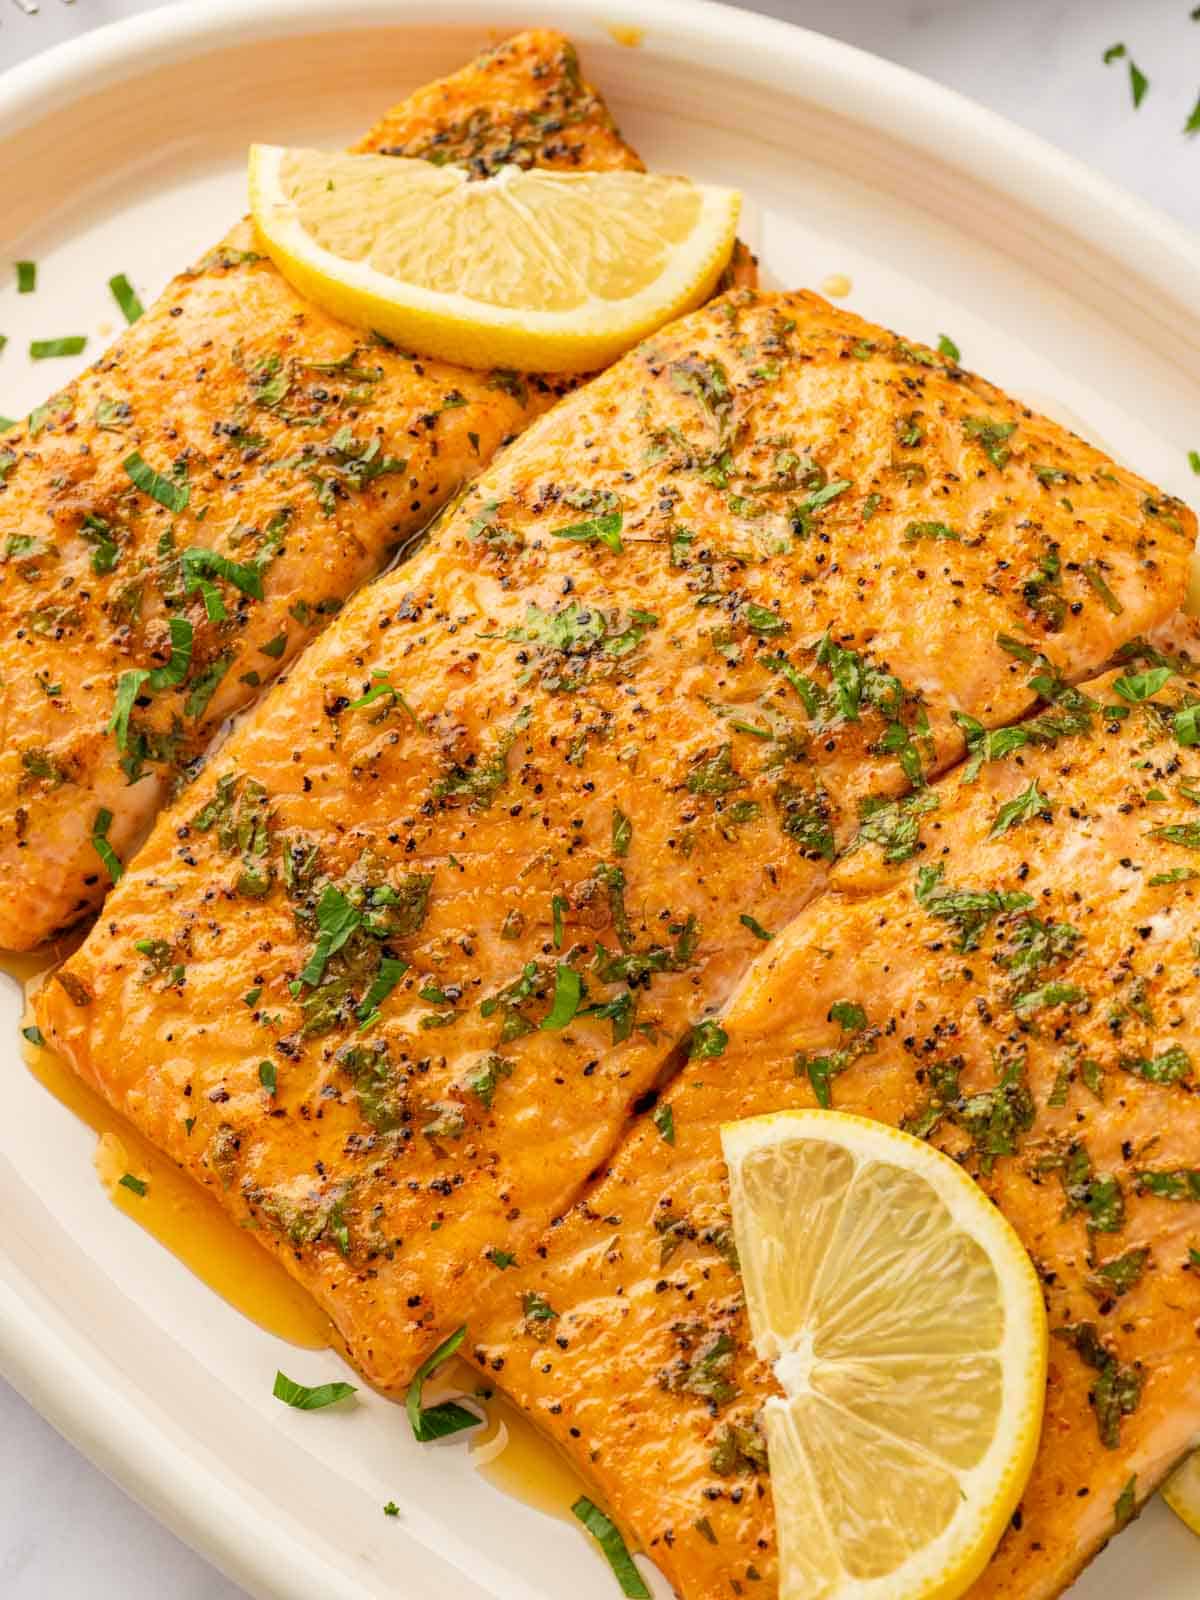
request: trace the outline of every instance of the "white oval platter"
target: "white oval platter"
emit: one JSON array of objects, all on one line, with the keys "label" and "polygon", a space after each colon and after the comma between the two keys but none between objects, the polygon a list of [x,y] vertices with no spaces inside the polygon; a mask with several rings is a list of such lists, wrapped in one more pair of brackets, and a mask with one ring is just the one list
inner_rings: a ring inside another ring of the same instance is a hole
[{"label": "white oval platter", "polygon": [[[148,300],[244,209],[244,151],[251,140],[341,146],[409,90],[465,61],[478,46],[525,26],[553,25],[571,34],[626,132],[651,166],[741,186],[747,197],[745,230],[773,285],[818,287],[835,273],[851,279],[850,306],[924,341],[951,334],[969,365],[1060,418],[1182,497],[1198,490],[1186,454],[1200,445],[1200,242],[1066,157],[975,105],[908,72],[798,28],[696,0],[529,0],[195,0],[101,30],[0,78],[0,256],[38,260],[39,293],[19,298],[7,280],[0,290],[0,414],[21,415],[102,348],[118,320],[105,283],[125,271]],[[437,1595],[438,1600],[613,1600],[613,1578],[577,1528],[507,1497],[472,1470],[461,1447],[417,1447],[396,1409],[369,1393],[347,1414],[295,1414],[270,1398],[277,1365],[309,1383],[340,1375],[337,1357],[296,1352],[247,1323],[105,1201],[91,1168],[92,1135],[31,1079],[16,1047],[19,988],[0,977],[0,1055],[8,1110],[0,1127],[0,1369],[60,1429],[143,1503],[254,1595],[279,1600],[359,1600]],[[1191,1600],[1200,1586],[1200,1545],[1157,1503],[1075,1585],[1071,1600],[1153,1593],[1157,1600]],[[34,365],[23,354],[30,337],[88,333],[89,357]]]}]

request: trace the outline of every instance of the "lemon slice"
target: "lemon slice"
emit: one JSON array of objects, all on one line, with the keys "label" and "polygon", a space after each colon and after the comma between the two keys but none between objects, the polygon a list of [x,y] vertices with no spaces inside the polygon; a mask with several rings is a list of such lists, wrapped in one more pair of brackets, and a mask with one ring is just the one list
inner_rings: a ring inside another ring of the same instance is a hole
[{"label": "lemon slice", "polygon": [[983,1569],[1014,1510],[1033,1464],[1041,1425],[1047,1361],[1046,1318],[1037,1276],[1016,1234],[979,1188],[947,1156],[888,1125],[836,1112],[798,1111],[750,1119],[722,1128],[735,1231],[755,1349],[772,1367],[785,1396],[766,1401],[765,1421],[780,1548],[780,1600],[949,1600],[963,1593]]},{"label": "lemon slice", "polygon": [[1167,1479],[1161,1489],[1162,1497],[1170,1508],[1194,1534],[1200,1535],[1200,1451],[1194,1451]]},{"label": "lemon slice", "polygon": [[511,367],[527,371],[587,371],[599,368],[673,317],[698,304],[712,291],[732,252],[741,198],[737,192],[667,176],[624,171],[581,173],[504,167],[493,177],[472,182],[462,168],[374,155],[349,156],[257,145],[249,153],[251,211],[261,240],[281,272],[300,292],[342,320],[381,332],[406,347],[472,367]]}]

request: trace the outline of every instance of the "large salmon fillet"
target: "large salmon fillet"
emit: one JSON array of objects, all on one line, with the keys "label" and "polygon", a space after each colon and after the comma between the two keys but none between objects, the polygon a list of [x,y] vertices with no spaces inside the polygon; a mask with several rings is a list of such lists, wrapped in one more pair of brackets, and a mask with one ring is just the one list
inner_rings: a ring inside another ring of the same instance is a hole
[{"label": "large salmon fillet", "polygon": [[[0,947],[31,948],[98,905],[111,880],[92,837],[103,834],[120,858],[129,853],[168,794],[228,717],[249,703],[360,585],[421,529],[498,447],[548,406],[571,381],[474,372],[413,356],[350,330],[298,296],[257,249],[245,222],[191,270],[90,370],[0,441]],[[599,97],[581,78],[573,47],[558,33],[522,33],[387,113],[358,149],[463,163],[483,175],[504,161],[567,168],[638,168]]]},{"label": "large salmon fillet", "polygon": [[772,927],[781,927],[819,891],[866,810],[873,834],[902,836],[912,812],[878,807],[963,749],[962,715],[990,726],[1019,717],[1043,692],[1026,658],[1044,647],[1065,679],[1086,677],[1181,600],[1193,527],[1190,513],[1080,441],[940,358],[807,294],[763,295],[741,290],[670,326],[537,422],[471,487],[417,556],[358,595],[159,821],[86,942],[42,993],[38,1016],[53,1046],[277,1252],[329,1310],[355,1363],[379,1386],[394,1389],[570,1205],[685,1038],[700,1060],[714,1043],[706,1017],[723,1002]]},{"label": "large salmon fillet", "polygon": [[[902,1125],[953,1154],[992,1196],[1021,1235],[1043,1282],[1052,1334],[1046,1417],[1039,1456],[1018,1512],[971,1600],[1041,1600],[1059,1593],[1200,1436],[1200,1108],[1195,1091],[1200,1053],[1200,676],[1177,658],[1133,651],[1124,667],[1063,698],[1079,731],[1055,738],[1046,718],[974,739],[971,759],[929,790],[902,846],[866,839],[833,870],[829,891],[767,945],[720,1021],[728,1037],[722,1054],[692,1062],[494,1306],[471,1322],[476,1358],[581,1465],[686,1600],[776,1593],[774,1516],[759,1408],[775,1385],[751,1346],[731,1229],[719,1126],[742,1117],[819,1102]],[[947,1374],[946,1423],[973,1398],[969,1379]],[[841,1027],[838,1001],[863,1007],[866,1024]],[[521,1313],[528,1303],[549,1308],[537,1323]],[[921,1491],[912,1482],[893,1482],[897,1497]]]}]

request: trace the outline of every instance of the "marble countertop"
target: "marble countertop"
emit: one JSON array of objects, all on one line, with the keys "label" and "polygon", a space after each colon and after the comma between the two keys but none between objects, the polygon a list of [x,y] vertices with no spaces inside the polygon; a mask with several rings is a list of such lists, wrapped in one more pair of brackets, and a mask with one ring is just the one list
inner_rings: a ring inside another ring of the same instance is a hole
[{"label": "marble countertop", "polygon": [[[1188,225],[1200,227],[1200,137],[1187,141],[1179,133],[1200,89],[1200,24],[1190,22],[1188,0],[760,0],[751,8],[806,25],[906,65],[950,86],[1042,135]],[[7,1600],[117,1600],[129,1596],[170,1596],[170,1600],[245,1600],[242,1592],[164,1530],[66,1443],[13,1392],[0,1382],[0,1594]],[[42,0],[38,16],[23,16],[15,0],[0,0],[0,71],[90,27],[152,8],[152,0]],[[1132,108],[1123,62],[1105,71],[1099,60],[1106,46],[1125,40],[1152,84],[1140,111]]]}]

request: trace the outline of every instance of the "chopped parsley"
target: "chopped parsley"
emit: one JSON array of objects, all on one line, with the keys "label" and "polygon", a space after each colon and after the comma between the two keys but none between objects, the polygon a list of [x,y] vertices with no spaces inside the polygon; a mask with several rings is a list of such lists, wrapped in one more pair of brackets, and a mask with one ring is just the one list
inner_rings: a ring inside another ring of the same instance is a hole
[{"label": "chopped parsley", "polygon": [[1081,567],[1083,576],[1109,612],[1114,615],[1122,615],[1124,607],[1103,576],[1097,561],[1085,561]]},{"label": "chopped parsley", "polygon": [[923,789],[898,800],[888,801],[878,797],[870,797],[861,803],[859,829],[846,852],[851,853],[865,844],[872,843],[879,847],[886,862],[895,863],[911,859],[920,845],[920,816],[939,808],[939,798],[931,790]]},{"label": "chopped parsley", "polygon": [[269,1095],[274,1096],[277,1091],[277,1069],[275,1063],[267,1059],[259,1062],[258,1071],[259,1082]]},{"label": "chopped parsley", "polygon": [[874,1052],[879,1030],[869,1026],[864,1008],[855,1001],[837,1001],[829,1009],[828,1020],[836,1023],[844,1033],[851,1036],[845,1044],[819,1054],[812,1054],[802,1049],[796,1052],[793,1064],[796,1077],[807,1077],[817,1101],[822,1108],[829,1109],[832,1103],[831,1081],[861,1057]]},{"label": "chopped parsley", "polygon": [[1155,1058],[1121,1055],[1119,1065],[1125,1070],[1150,1082],[1168,1085],[1184,1081],[1192,1076],[1192,1063],[1186,1050],[1178,1044],[1173,1044]]},{"label": "chopped parsley", "polygon": [[356,1386],[345,1382],[329,1382],[313,1387],[306,1386],[291,1379],[278,1370],[273,1387],[273,1396],[293,1408],[306,1411],[322,1409],[346,1399],[356,1392]]},{"label": "chopped parsley", "polygon": [[381,959],[380,966],[357,1010],[357,1016],[362,1030],[378,1019],[380,1005],[391,993],[408,969],[408,963],[400,958],[384,955]]},{"label": "chopped parsley", "polygon": [[1095,1267],[1088,1278],[1088,1288],[1099,1300],[1123,1296],[1136,1286],[1142,1277],[1150,1258],[1150,1250],[1145,1247],[1136,1247]]},{"label": "chopped parsley", "polygon": [[108,280],[108,286],[127,323],[131,325],[139,320],[144,313],[144,308],[137,294],[127,276],[121,272]]},{"label": "chopped parsley", "polygon": [[99,577],[114,570],[119,558],[120,548],[113,536],[114,529],[106,520],[89,512],[84,516],[79,532],[80,537],[92,547],[90,561],[93,572]]},{"label": "chopped parsley", "polygon": [[79,355],[87,346],[87,337],[82,335],[74,335],[31,341],[29,348],[30,358],[34,360],[51,359]]},{"label": "chopped parsley", "polygon": [[552,537],[580,543],[602,543],[615,553],[620,554],[623,550],[621,535],[623,520],[621,511],[607,512],[552,532]]},{"label": "chopped parsley", "polygon": [[1000,915],[1025,909],[1033,904],[1033,897],[1021,891],[955,889],[941,884],[945,866],[939,862],[935,867],[919,867],[915,890],[916,899],[929,915],[952,924],[958,934],[957,951],[965,953],[977,947],[984,932],[993,919]]},{"label": "chopped parsley", "polygon": [[944,333],[938,335],[937,349],[939,353],[957,365],[961,362],[961,352],[956,342]]},{"label": "chopped parsley", "polygon": [[15,263],[18,293],[23,294],[32,293],[36,289],[37,273],[37,267],[35,261],[23,260]]},{"label": "chopped parsley", "polygon": [[481,1419],[477,1414],[453,1400],[447,1400],[430,1407],[422,1407],[423,1384],[434,1372],[457,1352],[466,1337],[466,1327],[462,1326],[441,1343],[418,1368],[407,1391],[406,1410],[414,1438],[423,1443],[446,1437],[478,1425]]},{"label": "chopped parsley", "polygon": [[932,1063],[927,1074],[932,1093],[928,1104],[904,1124],[905,1129],[919,1138],[929,1138],[944,1118],[962,1129],[970,1137],[982,1171],[989,1175],[998,1157],[1018,1154],[1022,1136],[1032,1128],[1037,1112],[1026,1081],[1024,1059],[1019,1057],[1002,1067],[997,1062],[998,1078],[993,1088],[968,1094],[961,1091],[959,1081],[960,1068],[958,1062]]},{"label": "chopped parsley", "polygon": [[689,1044],[689,1058],[715,1058],[723,1054],[728,1042],[728,1034],[716,1021],[709,1019],[701,1022],[693,1029]]},{"label": "chopped parsley", "polygon": [[166,688],[176,687],[184,681],[190,668],[192,654],[193,636],[192,624],[186,618],[170,617],[168,624],[171,647],[170,658],[164,666],[148,671],[146,678],[147,688],[156,692]]},{"label": "chopped parsley", "polygon": [[184,713],[190,720],[199,720],[205,712],[212,698],[232,663],[232,655],[227,653],[214,658],[193,682],[184,704]]},{"label": "chopped parsley", "polygon": [[698,760],[692,767],[686,780],[688,791],[694,794],[723,795],[743,786],[743,780],[732,767],[731,746],[727,744],[721,746],[713,756]]},{"label": "chopped parsley", "polygon": [[1119,1179],[1111,1175],[1095,1174],[1089,1154],[1082,1142],[1071,1145],[1066,1152],[1056,1155],[1044,1164],[1047,1170],[1054,1168],[1058,1170],[1067,1202],[1064,1215],[1068,1217],[1082,1209],[1088,1213],[1088,1234],[1121,1232],[1125,1219],[1125,1199]]},{"label": "chopped parsley", "polygon": [[186,481],[181,481],[181,476],[171,477],[164,476],[149,465],[137,450],[124,459],[122,466],[135,486],[174,514],[178,514],[185,510],[190,500],[190,488]]},{"label": "chopped parsley", "polygon": [[1143,703],[1161,690],[1173,674],[1171,667],[1159,665],[1137,674],[1124,674],[1113,682],[1113,690],[1125,700],[1131,703]]},{"label": "chopped parsley", "polygon": [[496,1089],[501,1081],[512,1074],[513,1066],[511,1060],[496,1052],[489,1052],[479,1059],[466,1079],[466,1085],[477,1097],[486,1109],[491,1109]]},{"label": "chopped parsley", "polygon": [[1003,470],[1012,455],[1006,443],[1016,430],[1017,424],[1011,421],[1005,422],[996,419],[970,416],[962,419],[963,432],[978,442],[990,462],[999,470]]},{"label": "chopped parsley", "polygon": [[558,1314],[546,1299],[533,1290],[525,1292],[522,1299],[523,1316],[527,1322],[546,1323],[558,1319]]},{"label": "chopped parsley", "polygon": [[1151,829],[1151,836],[1162,839],[1189,849],[1200,850],[1200,823],[1192,822],[1188,823],[1165,825]]},{"label": "chopped parsley", "polygon": [[127,1189],[140,1198],[145,1197],[149,1190],[149,1184],[145,1181],[126,1171],[118,1181],[119,1186]]},{"label": "chopped parsley", "polygon": [[913,521],[906,526],[903,536],[905,543],[913,543],[923,539],[938,541],[948,541],[961,542],[963,535],[940,521]]},{"label": "chopped parsley", "polygon": [[566,1027],[578,1013],[584,986],[580,974],[567,964],[559,963],[556,969],[555,988],[550,1011],[540,1024],[542,1029],[556,1031]]},{"label": "chopped parsley", "polygon": [[259,566],[237,563],[213,550],[202,547],[189,547],[181,552],[180,558],[185,593],[190,594],[200,590],[203,594],[209,620],[224,620],[227,614],[221,597],[209,580],[220,577],[252,599],[263,599],[262,575]]},{"label": "chopped parsley", "polygon": [[299,976],[300,982],[314,988],[320,984],[329,958],[341,950],[362,921],[362,914],[333,883],[326,883],[317,906],[318,939],[314,950]]},{"label": "chopped parsley", "polygon": [[1172,1201],[1200,1202],[1200,1169],[1172,1169],[1144,1170],[1135,1173],[1135,1183],[1138,1193]]},{"label": "chopped parsley", "polygon": [[654,1110],[652,1114],[652,1120],[664,1142],[670,1145],[675,1145],[675,1128],[673,1110],[672,1105],[660,1103]]},{"label": "chopped parsley", "polygon": [[1040,791],[1035,777],[1026,789],[1000,807],[989,834],[989,838],[999,837],[1017,824],[1039,815],[1049,815],[1051,811],[1050,801]]},{"label": "chopped parsley", "polygon": [[93,847],[107,870],[112,881],[116,883],[123,874],[124,868],[115,850],[109,841],[107,836],[114,817],[108,808],[101,808],[97,812],[92,825],[91,840]]},{"label": "chopped parsley", "polygon": [[130,719],[135,703],[144,690],[156,692],[165,688],[175,687],[182,683],[190,668],[193,638],[192,624],[186,618],[171,617],[168,624],[171,644],[171,655],[166,665],[154,669],[136,668],[127,670],[119,676],[113,711],[106,731],[116,733],[118,748],[124,751],[130,747]]},{"label": "chopped parsley", "polygon": [[643,1580],[616,1525],[587,1496],[581,1496],[572,1506],[573,1513],[598,1543],[624,1595],[630,1600],[651,1600],[650,1591]]},{"label": "chopped parsley", "polygon": [[1054,1329],[1054,1335],[1070,1344],[1084,1362],[1096,1370],[1099,1375],[1090,1392],[1089,1401],[1095,1413],[1101,1442],[1107,1450],[1119,1448],[1121,1419],[1135,1412],[1139,1403],[1144,1379],[1139,1365],[1123,1365],[1116,1355],[1105,1345],[1093,1323],[1081,1322]]},{"label": "chopped parsley", "polygon": [[745,608],[744,619],[747,627],[759,637],[768,638],[787,631],[791,625],[768,608],[751,601]]},{"label": "chopped parsley", "polygon": [[720,361],[712,359],[706,361],[695,357],[690,357],[672,363],[669,369],[671,385],[676,391],[693,399],[712,420],[719,434],[723,434],[732,407],[733,397],[726,371]]},{"label": "chopped parsley", "polygon": [[1119,1533],[1134,1517],[1136,1510],[1136,1491],[1137,1475],[1133,1474],[1127,1481],[1113,1505],[1113,1534]]},{"label": "chopped parsley", "polygon": [[613,855],[624,858],[628,853],[633,833],[633,825],[630,819],[618,808],[614,806],[612,813],[611,838]]}]

